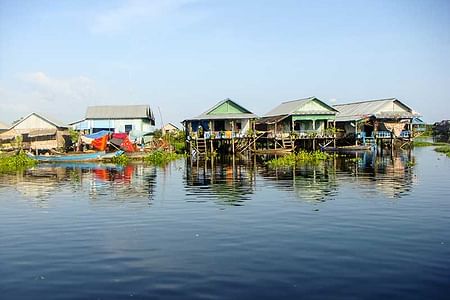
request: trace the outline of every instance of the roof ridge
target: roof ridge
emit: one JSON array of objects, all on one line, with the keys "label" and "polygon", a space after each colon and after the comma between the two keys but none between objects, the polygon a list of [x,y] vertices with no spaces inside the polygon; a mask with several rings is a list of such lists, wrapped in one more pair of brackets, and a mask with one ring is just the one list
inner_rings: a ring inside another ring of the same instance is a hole
[{"label": "roof ridge", "polygon": [[366,100],[362,100],[354,102],[345,103],[339,104],[334,104],[333,106],[351,105],[355,104],[371,102],[385,101],[388,100],[398,100],[397,98],[393,97],[391,98],[376,99]]},{"label": "roof ridge", "polygon": [[281,104],[285,103],[289,103],[299,101],[307,100],[311,99],[315,99],[316,98],[315,96],[311,96],[311,97],[302,98],[294,100],[290,100],[281,102]]}]

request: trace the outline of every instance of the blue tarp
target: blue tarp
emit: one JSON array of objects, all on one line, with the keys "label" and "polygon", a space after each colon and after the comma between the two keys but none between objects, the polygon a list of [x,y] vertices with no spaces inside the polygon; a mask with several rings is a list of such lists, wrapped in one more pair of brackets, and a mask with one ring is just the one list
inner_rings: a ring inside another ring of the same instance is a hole
[{"label": "blue tarp", "polygon": [[91,139],[97,139],[102,137],[108,134],[112,133],[112,132],[104,130],[91,134],[87,135],[84,136]]}]

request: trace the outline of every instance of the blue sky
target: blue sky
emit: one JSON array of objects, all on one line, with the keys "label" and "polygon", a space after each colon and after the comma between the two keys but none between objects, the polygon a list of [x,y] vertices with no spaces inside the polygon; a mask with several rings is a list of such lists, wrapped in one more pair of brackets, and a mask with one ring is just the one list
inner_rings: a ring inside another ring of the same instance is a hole
[{"label": "blue sky", "polygon": [[282,101],[315,96],[331,104],[378,98],[396,97],[420,112],[428,122],[450,117],[450,1],[232,1],[173,0],[135,1],[0,1],[0,121],[10,122],[35,110],[68,122],[83,118],[87,105],[120,104],[150,104],[160,123],[159,108],[163,121],[177,123],[185,118],[197,115],[224,98],[230,98],[258,114],[263,114]]}]

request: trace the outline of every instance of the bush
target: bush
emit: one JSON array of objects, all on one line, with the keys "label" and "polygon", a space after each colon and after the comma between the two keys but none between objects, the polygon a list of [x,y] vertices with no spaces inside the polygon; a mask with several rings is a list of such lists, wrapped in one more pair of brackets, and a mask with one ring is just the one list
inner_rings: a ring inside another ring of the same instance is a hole
[{"label": "bush", "polygon": [[144,159],[145,162],[149,164],[156,165],[164,165],[171,161],[176,160],[182,157],[182,155],[170,152],[168,152],[160,150],[156,150],[148,154]]},{"label": "bush", "polygon": [[272,167],[294,167],[298,164],[303,163],[317,163],[321,161],[324,161],[333,157],[333,156],[324,152],[320,151],[309,152],[307,151],[301,151],[297,153],[291,153],[278,158],[273,159],[268,162],[268,165]]},{"label": "bush", "polygon": [[31,158],[25,153],[21,150],[20,152],[13,156],[0,156],[0,172],[7,172],[21,170],[31,167],[35,166],[37,163],[37,161]]}]

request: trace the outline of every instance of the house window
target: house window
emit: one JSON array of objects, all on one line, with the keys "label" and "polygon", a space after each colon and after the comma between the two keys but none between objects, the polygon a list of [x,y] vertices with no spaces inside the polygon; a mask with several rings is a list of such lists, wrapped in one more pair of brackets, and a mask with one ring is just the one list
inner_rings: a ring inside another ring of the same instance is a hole
[{"label": "house window", "polygon": [[225,121],[223,120],[218,120],[214,121],[214,127],[215,131],[224,131],[225,129]]},{"label": "house window", "polygon": [[125,125],[125,132],[128,133],[131,131],[132,131],[132,127],[134,126],[130,125]]},{"label": "house window", "polygon": [[242,129],[242,125],[241,122],[237,122],[236,125],[236,130],[240,131]]}]

